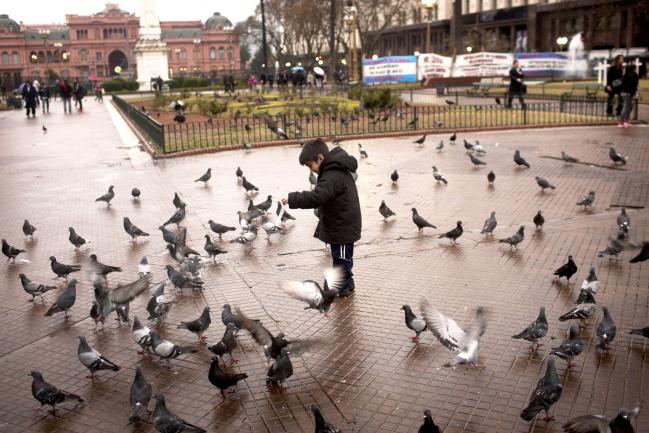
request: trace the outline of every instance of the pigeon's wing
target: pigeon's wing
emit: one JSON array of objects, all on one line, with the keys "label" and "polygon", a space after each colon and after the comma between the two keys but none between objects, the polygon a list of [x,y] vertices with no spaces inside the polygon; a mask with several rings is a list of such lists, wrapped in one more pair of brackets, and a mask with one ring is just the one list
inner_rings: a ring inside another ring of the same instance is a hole
[{"label": "pigeon's wing", "polygon": [[342,286],[344,282],[345,278],[345,273],[342,267],[333,267],[327,268],[324,272],[324,278],[326,283],[329,290],[334,290],[338,291]]},{"label": "pigeon's wing", "polygon": [[454,352],[459,352],[463,343],[466,338],[467,334],[454,320],[445,316],[440,312],[431,307],[427,300],[422,300],[420,307],[423,317],[429,328],[437,338],[443,346]]},{"label": "pigeon's wing", "polygon": [[327,345],[330,341],[330,339],[319,337],[312,337],[301,339],[289,340],[287,348],[291,355],[299,356],[308,350],[320,347]]},{"label": "pigeon's wing", "polygon": [[584,415],[575,418],[567,422],[563,427],[565,432],[570,433],[606,433],[610,432],[608,418],[602,416],[592,415]]},{"label": "pigeon's wing", "polygon": [[139,278],[134,282],[124,285],[118,286],[109,293],[109,297],[114,304],[126,304],[148,289],[150,285],[151,277],[150,276],[143,278]]},{"label": "pigeon's wing", "polygon": [[236,308],[235,313],[239,318],[242,326],[248,331],[258,344],[262,346],[272,345],[272,336],[271,332],[266,329],[262,324],[257,321],[253,320],[248,317],[238,308]]},{"label": "pigeon's wing", "polygon": [[322,291],[319,288],[317,283],[313,281],[308,280],[303,282],[295,281],[285,281],[279,283],[279,287],[290,296],[296,299],[312,305],[320,305],[323,301]]}]

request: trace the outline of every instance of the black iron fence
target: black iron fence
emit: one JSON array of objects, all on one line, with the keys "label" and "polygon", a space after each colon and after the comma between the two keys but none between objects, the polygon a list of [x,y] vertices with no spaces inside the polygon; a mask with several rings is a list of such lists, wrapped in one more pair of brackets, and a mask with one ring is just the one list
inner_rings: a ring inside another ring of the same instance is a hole
[{"label": "black iron fence", "polygon": [[131,122],[133,122],[138,129],[149,141],[151,143],[157,147],[158,151],[165,153],[164,126],[153,119],[147,114],[133,106],[123,99],[115,95],[112,95],[112,100],[114,103]]}]

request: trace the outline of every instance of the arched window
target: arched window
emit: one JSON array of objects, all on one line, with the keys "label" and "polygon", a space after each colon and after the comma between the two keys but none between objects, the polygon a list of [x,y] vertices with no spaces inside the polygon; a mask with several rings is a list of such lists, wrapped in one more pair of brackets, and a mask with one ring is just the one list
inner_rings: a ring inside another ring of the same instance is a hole
[{"label": "arched window", "polygon": [[18,52],[12,52],[12,63],[16,65],[20,63],[20,60]]},{"label": "arched window", "polygon": [[218,50],[218,59],[219,61],[223,61],[225,58],[225,52],[223,47],[219,47]]},{"label": "arched window", "polygon": [[231,61],[233,60],[233,51],[232,47],[229,47],[228,50],[228,54],[227,52],[228,58],[228,60]]},{"label": "arched window", "polygon": [[5,65],[9,64],[9,54],[10,53],[4,52],[2,54],[2,64]]},{"label": "arched window", "polygon": [[49,63],[53,63],[53,55],[51,51],[47,51],[47,62]]},{"label": "arched window", "polygon": [[59,51],[57,50],[55,50],[53,54],[54,62],[55,63],[60,63],[61,59],[61,55]]},{"label": "arched window", "polygon": [[80,57],[82,62],[86,63],[88,60],[88,51],[85,49],[81,49],[80,52]]},{"label": "arched window", "polygon": [[209,51],[209,56],[210,60],[215,60],[216,58],[216,49],[213,47],[211,47]]},{"label": "arched window", "polygon": [[45,53],[43,51],[39,51],[38,54],[38,63],[45,63],[46,57],[45,58]]}]

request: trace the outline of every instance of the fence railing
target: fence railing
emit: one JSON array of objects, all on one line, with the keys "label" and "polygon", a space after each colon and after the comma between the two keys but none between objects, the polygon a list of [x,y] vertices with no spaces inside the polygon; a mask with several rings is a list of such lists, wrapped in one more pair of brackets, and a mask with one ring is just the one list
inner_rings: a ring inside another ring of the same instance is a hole
[{"label": "fence railing", "polygon": [[[245,143],[259,143],[282,140],[281,131],[291,139],[307,139],[319,137],[343,139],[347,136],[372,135],[429,130],[442,132],[469,129],[503,128],[525,126],[552,126],[570,124],[592,124],[606,121],[606,102],[602,99],[574,99],[535,101],[526,101],[525,107],[515,104],[513,109],[505,109],[500,105],[466,105],[462,104],[421,106],[402,104],[397,108],[383,111],[364,110],[315,112],[304,114],[286,113],[272,117],[262,117],[216,118],[211,120],[167,125],[158,124],[146,114],[117,97],[113,97],[116,104],[151,141],[165,154],[190,150],[231,146],[239,146]],[[280,129],[272,130],[269,124]]]}]

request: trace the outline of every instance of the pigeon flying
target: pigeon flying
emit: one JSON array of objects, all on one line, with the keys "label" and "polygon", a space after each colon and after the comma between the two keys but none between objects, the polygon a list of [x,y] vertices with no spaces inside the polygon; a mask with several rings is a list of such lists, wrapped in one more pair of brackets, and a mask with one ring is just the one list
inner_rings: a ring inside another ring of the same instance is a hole
[{"label": "pigeon flying", "polygon": [[641,407],[637,407],[630,411],[624,408],[620,409],[616,417],[612,419],[602,415],[582,415],[570,420],[563,426],[564,432],[569,433],[597,433],[601,432],[612,433],[636,433],[632,424],[631,419],[638,416]]}]

